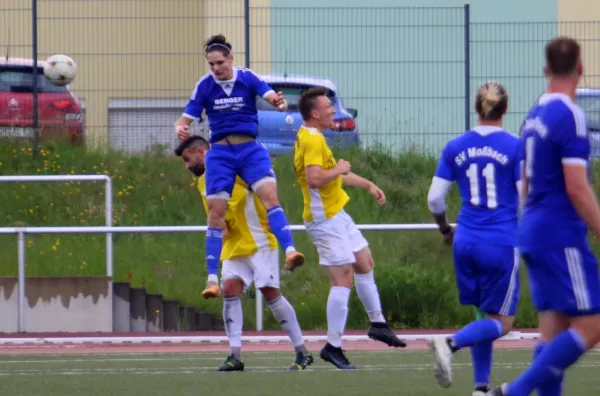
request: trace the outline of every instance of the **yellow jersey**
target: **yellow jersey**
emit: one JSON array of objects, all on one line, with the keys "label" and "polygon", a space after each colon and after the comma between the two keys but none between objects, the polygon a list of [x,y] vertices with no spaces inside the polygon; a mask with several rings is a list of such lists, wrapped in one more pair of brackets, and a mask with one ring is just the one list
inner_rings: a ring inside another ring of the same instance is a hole
[{"label": "yellow jersey", "polygon": [[325,138],[321,132],[316,129],[301,126],[297,134],[294,152],[294,165],[297,181],[301,188],[304,200],[303,219],[307,222],[314,222],[323,221],[331,218],[341,211],[349,200],[349,197],[342,187],[342,177],[340,176],[319,188],[309,188],[306,177],[306,167],[316,165],[328,170],[336,167],[336,162],[332,152],[327,143]]},{"label": "yellow jersey", "polygon": [[[259,250],[274,249],[278,248],[277,240],[269,229],[266,209],[258,197],[254,195],[247,185],[240,177],[236,175],[236,179],[225,217],[228,229],[227,233],[223,239],[223,246],[220,260],[227,260],[242,256],[252,255]],[[208,213],[208,205],[206,195],[205,178],[203,174],[198,181],[198,189],[201,195],[206,213]]]}]

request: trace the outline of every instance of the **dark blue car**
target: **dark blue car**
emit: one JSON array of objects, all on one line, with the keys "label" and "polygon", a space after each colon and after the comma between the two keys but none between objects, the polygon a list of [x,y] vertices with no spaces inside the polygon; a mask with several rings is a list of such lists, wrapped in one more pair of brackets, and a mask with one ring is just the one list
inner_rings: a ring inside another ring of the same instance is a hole
[{"label": "dark blue car", "polygon": [[335,127],[324,132],[325,136],[330,147],[351,147],[359,144],[359,135],[356,123],[357,110],[345,107],[336,87],[331,80],[319,79],[307,76],[288,76],[268,74],[260,75],[275,91],[281,91],[288,103],[288,111],[280,112],[261,98],[257,97],[257,104],[259,120],[259,130],[258,141],[264,144],[272,155],[283,154],[293,150],[296,134],[302,123],[302,119],[298,109],[298,100],[303,92],[313,87],[322,87],[326,89],[336,111],[334,118]]},{"label": "dark blue car", "polygon": [[590,142],[591,156],[595,158],[600,157],[600,89],[585,88],[581,88],[576,90],[576,97],[575,102],[582,108],[585,113],[587,122],[588,132]]}]

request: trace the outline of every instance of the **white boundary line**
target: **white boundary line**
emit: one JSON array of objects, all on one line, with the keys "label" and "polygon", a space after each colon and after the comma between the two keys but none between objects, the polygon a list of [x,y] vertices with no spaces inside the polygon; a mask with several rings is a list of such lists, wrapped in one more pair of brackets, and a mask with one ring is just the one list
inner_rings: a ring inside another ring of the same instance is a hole
[{"label": "white boundary line", "polygon": [[[0,346],[31,344],[54,344],[58,345],[67,344],[128,344],[201,343],[217,344],[229,342],[226,336],[127,336],[122,337],[100,336],[98,337],[59,337],[37,338],[33,337],[25,338],[4,338],[0,339]],[[290,343],[288,336],[273,336],[265,335],[263,336],[243,336],[241,341],[252,343]],[[513,331],[498,340],[505,341],[534,340],[539,338],[539,333],[524,333],[517,331]],[[448,336],[451,334],[410,334],[404,335],[398,334],[399,338],[409,341],[423,341],[438,337]],[[373,341],[364,335],[348,335],[341,338],[345,342],[358,342]],[[304,336],[305,342],[322,342],[327,340],[327,334],[321,335],[312,335]]]}]

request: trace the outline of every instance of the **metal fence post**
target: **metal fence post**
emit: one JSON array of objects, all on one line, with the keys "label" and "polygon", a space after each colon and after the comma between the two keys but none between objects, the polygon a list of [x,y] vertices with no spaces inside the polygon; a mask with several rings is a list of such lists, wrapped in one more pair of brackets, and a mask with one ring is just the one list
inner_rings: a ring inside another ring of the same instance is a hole
[{"label": "metal fence post", "polygon": [[250,69],[250,0],[244,0],[244,14],[245,46],[245,67]]},{"label": "metal fence post", "polygon": [[[112,181],[110,176],[106,176],[105,185],[105,224],[107,227],[111,227],[113,222],[112,199]],[[112,233],[106,233],[106,276],[112,278],[113,276],[113,240]]]},{"label": "metal fence post", "polygon": [[464,72],[465,86],[465,131],[470,129],[470,84],[470,4],[465,2],[464,9],[464,36],[465,58],[465,68]]},{"label": "metal fence post", "polygon": [[25,320],[24,316],[25,310],[25,240],[24,231],[20,230],[18,232],[18,332],[25,332]]},{"label": "metal fence post", "polygon": [[35,160],[37,156],[39,141],[39,123],[38,82],[38,45],[37,22],[37,0],[32,0],[32,49],[33,71],[33,81],[32,85],[33,93],[32,103],[33,109],[33,126],[34,134],[33,151],[32,155]]}]

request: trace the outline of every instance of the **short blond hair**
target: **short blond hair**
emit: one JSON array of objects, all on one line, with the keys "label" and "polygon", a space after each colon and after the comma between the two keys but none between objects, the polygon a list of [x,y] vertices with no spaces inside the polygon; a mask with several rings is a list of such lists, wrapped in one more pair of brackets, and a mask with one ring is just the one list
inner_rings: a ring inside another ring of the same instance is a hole
[{"label": "short blond hair", "polygon": [[480,86],[477,92],[475,106],[477,113],[482,120],[493,120],[493,121],[501,119],[507,109],[508,101],[508,95],[502,84],[495,82],[486,82]]}]

